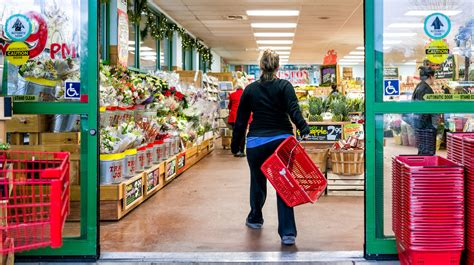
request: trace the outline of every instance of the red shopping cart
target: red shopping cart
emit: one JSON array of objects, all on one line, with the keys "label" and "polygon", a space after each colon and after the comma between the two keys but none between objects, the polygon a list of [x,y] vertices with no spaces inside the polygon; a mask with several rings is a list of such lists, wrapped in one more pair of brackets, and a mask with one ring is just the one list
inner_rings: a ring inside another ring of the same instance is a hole
[{"label": "red shopping cart", "polygon": [[264,174],[280,196],[288,206],[292,207],[309,202],[314,203],[325,190],[327,185],[327,181],[319,169],[307,154],[304,149],[294,137],[288,137],[277,149],[272,156],[269,157],[262,166],[261,169]]},{"label": "red shopping cart", "polygon": [[69,171],[69,153],[61,152],[32,152],[10,151],[0,151],[0,239],[2,246],[7,240],[13,242],[12,247],[8,248],[0,248],[0,253],[4,254],[46,247],[59,248],[62,244],[62,232],[66,218],[70,211],[69,200],[70,194]]}]

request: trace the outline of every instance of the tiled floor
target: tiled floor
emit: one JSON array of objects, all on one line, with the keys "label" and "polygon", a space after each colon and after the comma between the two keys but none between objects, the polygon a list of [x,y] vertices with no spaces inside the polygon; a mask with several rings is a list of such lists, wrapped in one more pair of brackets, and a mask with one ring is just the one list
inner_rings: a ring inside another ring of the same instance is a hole
[{"label": "tiled floor", "polygon": [[218,149],[170,184],[119,222],[101,222],[101,252],[227,252],[272,251],[362,251],[364,235],[364,214],[363,197],[323,197],[317,203],[296,207],[296,214],[298,233],[297,243],[295,247],[286,248],[281,246],[277,231],[276,198],[273,188],[269,185],[269,194],[264,211],[265,224],[261,231],[253,231],[246,228],[244,222],[249,209],[248,203],[249,191],[249,175],[246,159],[235,158],[226,151]]}]

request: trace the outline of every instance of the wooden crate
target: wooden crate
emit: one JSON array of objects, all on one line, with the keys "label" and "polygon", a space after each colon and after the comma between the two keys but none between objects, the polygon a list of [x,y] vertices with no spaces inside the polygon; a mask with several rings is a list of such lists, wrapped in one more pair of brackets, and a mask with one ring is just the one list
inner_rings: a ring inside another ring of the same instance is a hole
[{"label": "wooden crate", "polygon": [[11,132],[7,134],[9,135],[9,141],[10,145],[39,145],[40,143],[40,133],[15,133]]},{"label": "wooden crate", "polygon": [[62,132],[60,133],[41,133],[40,136],[40,144],[80,144],[80,133],[78,132]]},{"label": "wooden crate", "polygon": [[363,174],[365,169],[364,150],[346,150],[348,151],[341,150],[337,150],[331,149],[330,153],[332,164],[332,170],[335,174],[352,176],[350,175],[359,175]]},{"label": "wooden crate", "polygon": [[12,119],[6,121],[6,126],[7,132],[28,132],[32,133],[39,132],[44,132],[49,129],[50,123],[46,115],[13,115]]},{"label": "wooden crate", "polygon": [[61,144],[59,145],[11,145],[11,150],[22,151],[44,152],[69,152],[70,154],[70,160],[80,160],[80,145],[74,144]]}]

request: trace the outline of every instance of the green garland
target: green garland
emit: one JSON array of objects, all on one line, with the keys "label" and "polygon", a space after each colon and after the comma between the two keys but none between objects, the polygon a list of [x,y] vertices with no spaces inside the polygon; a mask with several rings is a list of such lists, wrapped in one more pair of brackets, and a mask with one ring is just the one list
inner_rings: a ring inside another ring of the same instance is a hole
[{"label": "green garland", "polygon": [[128,12],[129,19],[132,23],[140,25],[140,24],[144,13],[145,23],[145,27],[140,30],[141,38],[144,39],[149,35],[153,38],[160,41],[166,38],[172,38],[176,31],[182,39],[182,45],[184,50],[189,50],[196,49],[198,53],[202,55],[202,60],[209,66],[212,64],[213,58],[210,48],[206,48],[200,39],[191,37],[185,30],[176,24],[171,22],[163,15],[156,15],[149,7],[146,0],[136,0],[137,5],[132,7],[132,0],[127,0],[128,6]]}]

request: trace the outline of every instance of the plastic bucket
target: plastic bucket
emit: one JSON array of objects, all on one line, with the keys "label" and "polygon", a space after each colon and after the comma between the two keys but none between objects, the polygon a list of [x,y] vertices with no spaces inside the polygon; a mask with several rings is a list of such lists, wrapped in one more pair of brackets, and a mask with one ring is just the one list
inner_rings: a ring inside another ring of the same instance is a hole
[{"label": "plastic bucket", "polygon": [[159,163],[165,160],[164,157],[164,144],[162,140],[158,140],[154,142],[155,153],[156,155],[157,163]]},{"label": "plastic bucket", "polygon": [[104,154],[100,155],[100,184],[116,184],[120,183],[123,179],[123,161],[125,157],[125,154],[122,153],[118,154]]},{"label": "plastic bucket", "polygon": [[144,171],[145,167],[146,159],[146,151],[147,147],[146,146],[142,146],[137,149],[137,157],[136,162],[137,160],[136,167],[136,173],[140,173]]},{"label": "plastic bucket", "polygon": [[153,144],[151,143],[147,145],[145,152],[145,161],[144,168],[146,169],[151,167],[153,163]]},{"label": "plastic bucket", "polygon": [[123,168],[124,172],[123,176],[126,178],[130,178],[134,176],[136,171],[137,161],[137,149],[129,149],[124,152],[125,155]]},{"label": "plastic bucket", "polygon": [[52,125],[52,131],[57,133],[58,132],[76,132],[80,130],[80,115],[76,114],[68,115],[61,114],[57,114],[53,116]]}]

